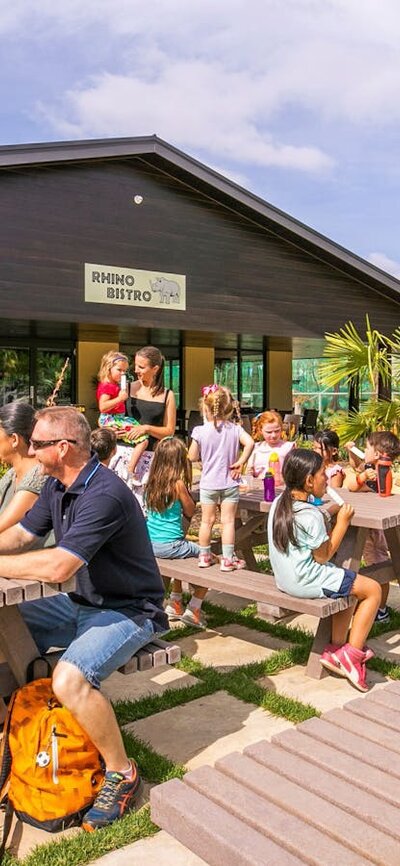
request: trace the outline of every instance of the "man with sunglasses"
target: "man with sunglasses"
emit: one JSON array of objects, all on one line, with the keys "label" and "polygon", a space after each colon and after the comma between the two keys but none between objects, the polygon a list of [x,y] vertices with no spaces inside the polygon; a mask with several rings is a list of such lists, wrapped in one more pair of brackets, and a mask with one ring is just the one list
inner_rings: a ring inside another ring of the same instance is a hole
[{"label": "man with sunglasses", "polygon": [[[20,610],[41,652],[45,652],[50,646],[67,647],[53,672],[53,690],[60,702],[67,707],[85,729],[104,759],[106,770],[104,785],[84,820],[84,829],[93,830],[107,825],[140,803],[142,786],[135,762],[128,759],[111,704],[100,691],[100,682],[124,664],[140,648],[150,642],[155,632],[164,632],[169,626],[163,610],[163,584],[155,561],[141,509],[128,487],[90,453],[90,428],[84,416],[72,407],[50,407],[37,412],[30,447],[48,478],[36,503],[19,524],[0,534],[0,575],[15,579],[33,579],[51,583],[62,583],[76,574],[76,590],[68,595],[61,594],[21,604]],[[57,545],[51,549],[28,550],[37,537],[45,536],[53,527]]]}]

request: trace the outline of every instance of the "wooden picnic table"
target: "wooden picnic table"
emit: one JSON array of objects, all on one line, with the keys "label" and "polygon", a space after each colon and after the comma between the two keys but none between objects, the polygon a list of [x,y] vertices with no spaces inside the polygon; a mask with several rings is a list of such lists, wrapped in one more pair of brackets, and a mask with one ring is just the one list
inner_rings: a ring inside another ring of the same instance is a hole
[{"label": "wooden picnic table", "polygon": [[[355,513],[341,545],[335,557],[335,562],[343,567],[359,571],[360,563],[368,529],[382,530],[386,538],[391,559],[382,564],[367,567],[365,571],[387,576],[387,580],[396,579],[400,582],[400,496],[381,497],[374,492],[352,492],[342,488],[338,492],[345,502],[353,506]],[[263,492],[257,489],[241,493],[239,501],[237,535],[237,546],[242,552],[249,570],[257,567],[252,548],[253,544],[258,542],[253,533],[261,530],[265,524],[265,517],[268,513],[272,503],[264,501]],[[323,503],[327,506],[333,502],[326,496]],[[258,543],[266,543],[260,533]]]},{"label": "wooden picnic table", "polygon": [[[10,695],[17,687],[26,684],[28,666],[34,660],[39,658],[41,654],[18,608],[18,604],[66,592],[73,592],[76,588],[76,576],[63,583],[51,584],[33,580],[14,580],[0,577],[0,722],[5,716],[5,706],[3,697]],[[181,657],[181,650],[179,645],[163,641],[155,635],[152,641],[134,654],[131,659],[121,666],[118,671],[124,674],[175,664]],[[48,676],[48,665],[40,659],[35,666],[34,676]],[[61,651],[46,653],[46,658],[52,668],[57,661]]]},{"label": "wooden picnic table", "polygon": [[22,685],[26,682],[27,668],[30,662],[41,655],[23,618],[17,606],[22,602],[34,600],[64,592],[70,592],[75,589],[76,581],[74,577],[61,584],[51,584],[33,580],[14,580],[0,577],[0,696],[10,694],[16,686]]}]

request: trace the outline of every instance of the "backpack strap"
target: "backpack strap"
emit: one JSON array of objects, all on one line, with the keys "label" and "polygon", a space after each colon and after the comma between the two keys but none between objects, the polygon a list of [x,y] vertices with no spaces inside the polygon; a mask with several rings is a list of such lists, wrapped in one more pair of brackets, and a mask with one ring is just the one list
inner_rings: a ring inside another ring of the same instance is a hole
[{"label": "backpack strap", "polygon": [[[26,674],[26,678],[27,682],[31,682],[36,679],[46,677],[52,677],[52,668],[50,663],[48,659],[42,656],[37,656],[27,665]],[[40,663],[40,671],[36,673],[36,666]],[[46,672],[43,671],[43,665],[46,669]]]},{"label": "backpack strap", "polygon": [[5,815],[4,820],[3,828],[2,837],[0,845],[0,865],[3,861],[5,852],[5,848],[10,832],[14,813],[14,809],[9,799],[8,799],[6,803]]}]

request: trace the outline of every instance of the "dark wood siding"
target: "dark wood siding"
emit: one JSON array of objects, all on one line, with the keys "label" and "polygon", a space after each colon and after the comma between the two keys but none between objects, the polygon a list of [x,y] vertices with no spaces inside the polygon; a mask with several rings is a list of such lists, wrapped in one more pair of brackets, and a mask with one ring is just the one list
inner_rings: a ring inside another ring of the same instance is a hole
[{"label": "dark wood siding", "polygon": [[[399,324],[400,306],[295,245],[285,242],[263,228],[137,158],[19,169],[0,173],[0,297],[3,318],[26,318],[184,329],[291,336],[320,336],[327,330],[335,330],[348,318],[361,326],[368,311],[374,326],[388,332]],[[179,311],[85,303],[84,299],[83,262],[187,274],[187,311]],[[143,205],[134,206],[133,195],[143,195]]]}]

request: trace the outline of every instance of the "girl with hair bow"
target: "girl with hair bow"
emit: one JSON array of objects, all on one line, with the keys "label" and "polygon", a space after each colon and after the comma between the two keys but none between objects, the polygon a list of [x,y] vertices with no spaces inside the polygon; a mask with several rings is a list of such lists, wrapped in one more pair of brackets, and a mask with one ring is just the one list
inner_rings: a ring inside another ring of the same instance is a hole
[{"label": "girl with hair bow", "polygon": [[[201,460],[202,470],[200,481],[200,498],[202,517],[199,533],[200,550],[198,563],[199,567],[210,567],[215,561],[210,547],[212,529],[216,518],[217,504],[221,507],[222,545],[221,571],[232,571],[245,566],[245,562],[237,557],[234,552],[235,532],[235,519],[239,497],[239,483],[242,467],[247,461],[254,447],[253,439],[238,425],[234,423],[233,418],[237,408],[229,390],[223,386],[212,384],[202,388],[202,398],[199,405],[204,417],[204,424],[194,428],[188,455],[190,461]],[[240,445],[244,449],[239,457]]]}]

